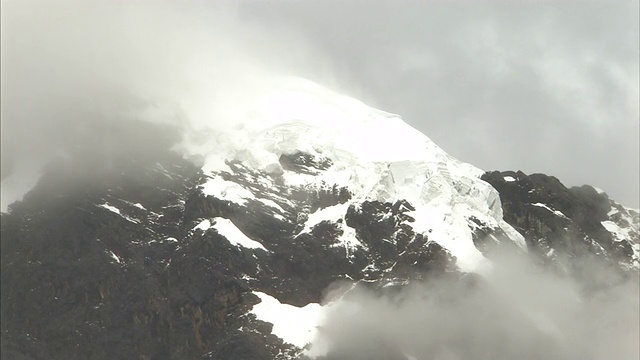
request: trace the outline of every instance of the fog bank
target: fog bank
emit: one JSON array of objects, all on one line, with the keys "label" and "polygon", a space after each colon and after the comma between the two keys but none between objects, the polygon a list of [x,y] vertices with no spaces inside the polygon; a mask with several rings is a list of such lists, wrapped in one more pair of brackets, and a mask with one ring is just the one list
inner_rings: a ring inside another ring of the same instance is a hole
[{"label": "fog bank", "polygon": [[[7,1],[2,3],[2,209],[6,210],[8,204],[18,199],[35,184],[44,165],[53,157],[63,155],[73,149],[96,155],[96,141],[114,149],[131,146],[137,139],[127,135],[132,121],[148,121],[176,126],[176,142],[183,136],[200,133],[204,129],[210,132],[233,125],[234,113],[244,108],[261,92],[265,78],[284,75],[301,76],[331,84],[333,80],[321,55],[293,32],[277,27],[264,28],[241,20],[233,2],[204,2],[184,4],[168,1],[67,1],[53,2],[31,1]],[[144,151],[145,143],[132,146]],[[197,141],[197,136],[190,136],[190,141]]]},{"label": "fog bank", "polygon": [[640,349],[638,279],[636,274],[627,279],[595,262],[582,270],[598,274],[598,290],[594,290],[595,281],[580,281],[556,271],[533,264],[526,255],[516,256],[495,257],[493,270],[479,279],[470,278],[465,281],[433,280],[420,284],[415,283],[399,290],[375,291],[360,287],[346,294],[343,299],[329,308],[329,312],[309,355],[330,359],[426,359],[432,360],[495,359],[600,359],[638,359]]}]

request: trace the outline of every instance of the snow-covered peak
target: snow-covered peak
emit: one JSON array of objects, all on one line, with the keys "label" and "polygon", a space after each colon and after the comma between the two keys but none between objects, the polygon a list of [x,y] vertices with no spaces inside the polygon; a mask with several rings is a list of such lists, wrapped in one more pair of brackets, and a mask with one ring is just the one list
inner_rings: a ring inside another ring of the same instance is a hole
[{"label": "snow-covered peak", "polygon": [[[215,175],[222,171],[232,172],[225,162],[237,160],[254,169],[273,174],[281,174],[287,186],[303,187],[338,186],[348,188],[352,196],[350,202],[355,205],[367,200],[393,203],[405,199],[416,208],[412,216],[416,219],[411,225],[417,233],[429,234],[430,239],[439,243],[457,257],[459,266],[465,271],[479,271],[485,259],[473,243],[471,227],[467,225],[470,218],[478,219],[492,228],[500,228],[522,247],[526,247],[521,236],[502,220],[502,212],[497,191],[479,178],[484,172],[471,165],[462,163],[450,156],[423,134],[406,123],[398,116],[372,108],[355,99],[339,94],[306,80],[297,78],[276,81],[241,111],[236,111],[225,126],[213,126],[189,137],[185,147],[188,153],[204,156],[204,171],[212,177],[211,182],[202,185],[210,194],[221,180]],[[285,171],[280,162],[280,156],[302,153],[317,159],[325,159],[330,166],[313,174]]]},{"label": "snow-covered peak", "polygon": [[[228,171],[225,161],[238,160],[256,169],[269,172],[282,171],[278,158],[283,154],[303,153],[329,159],[335,164],[331,171],[322,176],[331,182],[341,180],[349,185],[356,183],[368,191],[367,175],[356,169],[341,171],[347,168],[370,167],[378,165],[377,172],[387,172],[397,184],[410,183],[416,172],[424,174],[441,171],[446,178],[467,176],[478,177],[483,171],[468,164],[461,164],[447,154],[426,136],[406,123],[398,116],[372,108],[355,99],[337,93],[309,81],[298,78],[273,80],[273,86],[265,86],[261,96],[255,96],[243,111],[237,111],[225,118],[197,130],[198,136],[191,134],[183,145],[188,154],[205,156],[204,171]],[[339,179],[347,175],[347,179]]]},{"label": "snow-covered peak", "polygon": [[[2,271],[24,285],[31,309],[51,308],[37,317],[12,317],[9,336],[25,354],[61,348],[49,324],[61,318],[77,318],[66,327],[88,329],[87,336],[129,339],[132,328],[141,334],[160,334],[132,339],[111,358],[157,357],[158,343],[166,343],[168,351],[184,358],[291,358],[341,355],[323,335],[332,318],[330,307],[350,316],[341,303],[360,305],[358,289],[389,295],[391,308],[403,302],[411,309],[422,309],[425,297],[411,283],[436,284],[434,300],[485,293],[476,276],[459,276],[451,271],[481,272],[488,280],[502,278],[501,270],[484,257],[525,246],[523,237],[503,220],[500,199],[504,200],[505,218],[525,235],[535,261],[553,266],[553,272],[576,269],[589,285],[593,277],[585,275],[581,253],[631,272],[639,268],[638,211],[625,208],[587,187],[568,189],[552,176],[508,171],[486,173],[454,159],[395,115],[388,114],[304,81],[278,83],[259,97],[249,96],[225,117],[211,116],[212,124],[195,127],[185,140],[185,150],[204,156],[204,171],[174,154],[160,153],[149,158],[115,157],[103,177],[91,176],[67,182],[67,167],[52,166],[32,194],[3,217],[2,240],[8,244]],[[78,346],[78,337],[69,338],[60,358],[113,353],[111,347]],[[540,328],[542,339],[555,336],[557,327],[550,326],[546,316],[523,317],[526,329]],[[420,355],[395,336],[381,346],[402,358],[402,353]],[[488,287],[490,304],[519,303]],[[18,286],[7,298],[10,307],[19,308],[25,301]],[[564,279],[551,290],[550,304],[569,299],[556,289],[565,285]],[[438,281],[451,282],[464,292],[441,293]],[[609,276],[595,276],[591,288],[598,291]],[[107,318],[114,320],[102,327],[86,326]],[[52,285],[51,276],[69,281]],[[607,290],[594,298],[611,298]],[[413,306],[413,293],[422,299]],[[506,313],[521,314],[520,307]],[[75,303],[79,306],[48,306]]]},{"label": "snow-covered peak", "polygon": [[306,80],[297,78],[272,80],[272,86],[264,86],[260,95],[254,95],[242,105],[243,109],[227,113],[223,119],[212,119],[211,123],[202,123],[188,138],[184,145],[186,152],[207,157],[205,168],[209,170],[223,170],[227,168],[219,161],[221,156],[229,160],[241,160],[258,169],[265,169],[278,162],[279,155],[301,152],[347,162],[388,162],[408,160],[417,161],[447,160],[448,155],[423,134],[408,125],[398,116],[372,108],[355,99],[339,94]]}]

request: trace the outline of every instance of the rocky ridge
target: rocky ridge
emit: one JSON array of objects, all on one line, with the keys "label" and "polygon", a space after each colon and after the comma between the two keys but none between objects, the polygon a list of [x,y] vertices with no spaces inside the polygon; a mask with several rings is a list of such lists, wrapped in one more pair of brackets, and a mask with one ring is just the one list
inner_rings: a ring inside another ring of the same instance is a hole
[{"label": "rocky ridge", "polygon": [[[36,188],[1,215],[2,297],[2,358],[19,359],[304,359],[321,322],[325,296],[339,283],[385,293],[436,277],[474,287],[492,267],[492,258],[501,252],[531,253],[536,260],[562,273],[582,275],[596,289],[607,284],[590,281],[586,263],[598,263],[625,277],[638,276],[638,211],[626,208],[589,186],[567,188],[548,175],[483,171],[455,159],[399,118],[300,79],[284,82],[229,128],[199,130],[199,144],[181,144],[184,156],[200,156],[200,167],[164,147],[141,153],[139,144],[90,157],[72,154],[49,166]],[[383,358],[404,358],[391,343]]]},{"label": "rocky ridge", "polygon": [[[256,318],[250,311],[260,300],[255,292],[267,293],[283,303],[299,307],[322,301],[323,293],[335,281],[347,281],[380,288],[417,281],[426,276],[449,276],[459,272],[455,257],[426,233],[416,233],[411,226],[413,205],[407,201],[385,202],[371,200],[349,205],[352,195],[348,188],[329,185],[303,188],[286,186],[281,176],[257,171],[239,163],[228,162],[231,171],[208,175],[179,157],[165,154],[161,161],[144,163],[124,158],[117,161],[117,173],[109,169],[99,181],[79,174],[72,187],[67,186],[65,163],[52,167],[36,189],[2,216],[2,355],[12,359],[165,358],[255,359],[294,358],[301,356],[301,348],[272,335],[272,325]],[[487,172],[481,177],[498,190],[505,220],[524,236],[528,249],[543,261],[552,262],[586,252],[628,271],[637,265],[637,212],[619,205],[589,186],[568,189],[551,176],[508,172]],[[507,235],[472,218],[474,243],[486,254],[497,244],[504,243]],[[327,163],[303,153],[281,158],[285,171],[308,173],[323,171]],[[206,183],[218,178],[235,187],[227,187],[228,196],[206,195]],[[311,218],[326,209],[341,210],[337,220]],[[228,227],[235,228],[256,244],[240,243]],[[251,191],[253,198],[234,197],[233,191]],[[356,240],[344,241],[345,232],[351,232]],[[510,239],[508,246],[520,251]]]}]

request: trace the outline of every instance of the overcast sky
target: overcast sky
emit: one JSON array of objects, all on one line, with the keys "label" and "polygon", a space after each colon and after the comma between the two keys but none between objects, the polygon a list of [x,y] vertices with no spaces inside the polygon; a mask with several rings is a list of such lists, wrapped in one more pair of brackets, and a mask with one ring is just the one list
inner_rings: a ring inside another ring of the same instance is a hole
[{"label": "overcast sky", "polygon": [[639,207],[639,170],[638,1],[457,1],[323,1],[251,2],[241,5],[241,14],[248,19],[270,26],[290,27],[318,46],[331,62],[339,81],[357,96],[386,111],[398,113],[409,123],[423,132],[453,156],[487,170],[521,170],[527,173],[540,172],[556,176],[566,185],[589,184],[603,189],[612,197],[630,206]]},{"label": "overcast sky", "polygon": [[[129,2],[30,2],[8,0],[2,2],[2,153],[3,209],[10,189],[8,175],[19,171],[27,175],[10,179],[15,186],[29,187],[40,165],[65,144],[78,141],[78,125],[96,117],[95,99],[111,98],[100,102],[101,117],[113,118],[126,110],[113,110],[129,94],[157,103],[168,99],[180,104],[182,112],[198,101],[184,97],[200,90],[199,99],[228,92],[230,86],[239,87],[237,79],[267,70],[307,77],[383,110],[399,114],[453,156],[487,170],[518,170],[556,175],[567,186],[589,184],[603,189],[613,198],[629,206],[639,207],[639,104],[638,0],[566,1],[287,1],[199,2],[146,2],[146,7]],[[205,84],[210,74],[218,88]]]}]

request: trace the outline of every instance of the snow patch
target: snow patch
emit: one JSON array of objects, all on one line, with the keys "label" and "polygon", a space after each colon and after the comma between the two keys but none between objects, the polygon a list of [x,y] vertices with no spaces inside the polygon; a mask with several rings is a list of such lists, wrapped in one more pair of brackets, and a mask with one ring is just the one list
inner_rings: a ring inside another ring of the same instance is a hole
[{"label": "snow patch", "polygon": [[106,209],[120,216],[126,220],[132,223],[138,224],[140,221],[136,219],[130,217],[126,215],[121,213],[120,209],[107,203],[106,203],[98,205],[98,206]]},{"label": "snow patch", "polygon": [[309,233],[314,227],[324,221],[328,221],[335,224],[342,233],[338,238],[338,244],[332,246],[343,246],[347,251],[347,256],[351,251],[363,246],[363,244],[357,239],[355,229],[347,226],[344,217],[351,203],[343,203],[319,209],[309,215],[302,231],[297,236],[305,233]]},{"label": "snow patch", "polygon": [[347,255],[350,256],[350,251],[356,250],[357,248],[365,246],[357,239],[355,229],[352,228],[346,225],[345,221],[338,223],[339,229],[342,230],[342,234],[338,238],[339,244],[343,246],[347,251]]},{"label": "snow patch", "polygon": [[104,204],[100,204],[99,206],[104,208],[110,211],[122,216],[122,215],[119,209],[113,206],[106,203]]},{"label": "snow patch", "polygon": [[211,221],[207,219],[203,220],[198,224],[191,230],[200,230],[204,231],[208,230],[211,226]]},{"label": "snow patch", "polygon": [[420,233],[427,234],[430,240],[435,241],[449,251],[457,258],[457,264],[461,271],[470,272],[482,272],[487,265],[488,261],[475,246],[473,243],[471,231],[466,219],[467,207],[463,204],[457,204],[453,208],[447,204],[434,204],[417,208],[408,214],[417,220],[412,225],[415,232]]},{"label": "snow patch", "polygon": [[121,264],[122,262],[121,258],[118,256],[112,251],[108,251],[109,256],[114,259],[117,263]]},{"label": "snow patch", "polygon": [[565,219],[570,220],[565,214],[560,211],[553,209],[547,205],[542,203],[533,203],[530,205],[534,206],[544,208],[549,211],[553,213],[557,216]]},{"label": "snow patch", "polygon": [[244,188],[238,184],[230,181],[227,181],[220,177],[213,177],[205,183],[201,185],[202,192],[206,195],[225,200],[241,205],[245,205],[248,199],[255,200],[255,197],[252,192]]},{"label": "snow patch", "polygon": [[269,199],[259,198],[257,200],[262,203],[279,211],[283,213],[285,212],[280,205],[279,205],[272,200]]},{"label": "snow patch", "polygon": [[510,239],[516,243],[522,250],[527,251],[528,248],[525,239],[523,235],[521,234],[505,221],[502,220],[499,222],[499,226]]},{"label": "snow patch", "polygon": [[131,205],[135,207],[136,207],[142,210],[146,210],[145,211],[147,210],[144,206],[139,203],[135,203]]},{"label": "snow patch", "polygon": [[311,231],[315,226],[324,221],[336,222],[340,219],[343,219],[349,207],[349,203],[345,203],[343,204],[339,204],[316,210],[314,213],[309,214],[306,222],[304,228],[299,235],[303,233],[307,233]]},{"label": "snow patch", "polygon": [[235,226],[231,220],[225,218],[217,217],[213,219],[213,224],[211,225],[218,233],[226,238],[230,243],[234,245],[239,246],[250,249],[261,249],[267,251],[267,250],[263,245],[256,241],[251,239],[245,235],[242,231]]},{"label": "snow patch", "polygon": [[514,177],[510,176],[504,176],[503,179],[507,182],[513,182],[517,180]]},{"label": "snow patch", "polygon": [[282,303],[274,297],[262,292],[252,292],[261,299],[260,303],[255,305],[251,311],[258,319],[273,324],[272,333],[287,342],[301,348],[312,342],[316,335],[317,331],[317,327],[324,319],[324,313],[321,305],[316,303],[310,303],[303,307],[298,307],[291,305]]},{"label": "snow patch", "polygon": [[632,238],[629,229],[624,229],[619,226],[615,223],[612,221],[608,220],[606,221],[602,221],[601,223],[614,237],[614,241],[631,240]]}]

